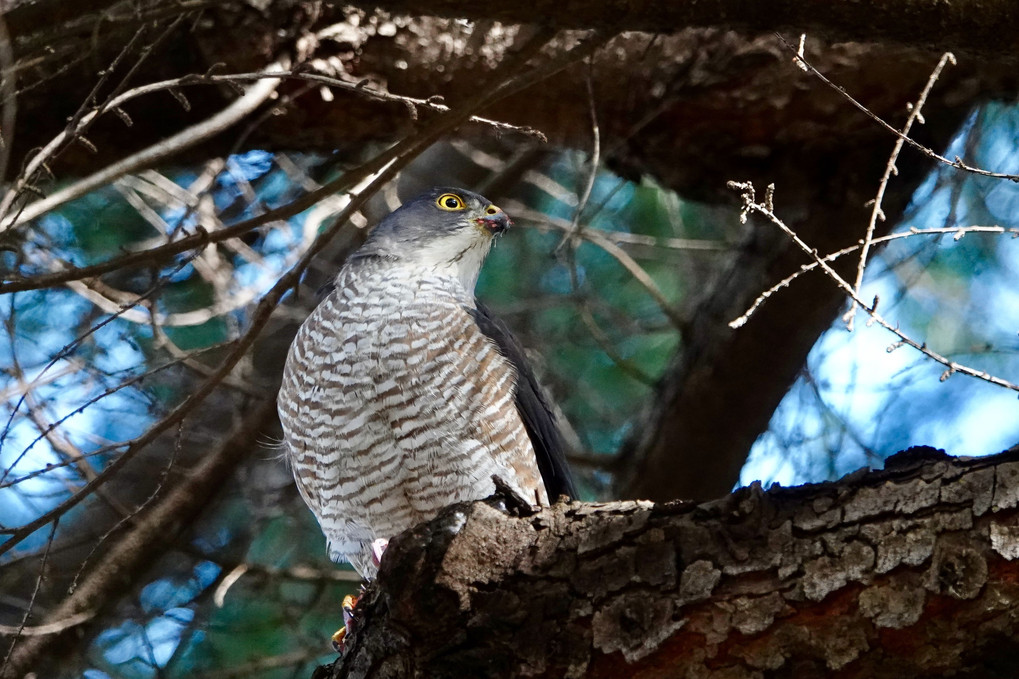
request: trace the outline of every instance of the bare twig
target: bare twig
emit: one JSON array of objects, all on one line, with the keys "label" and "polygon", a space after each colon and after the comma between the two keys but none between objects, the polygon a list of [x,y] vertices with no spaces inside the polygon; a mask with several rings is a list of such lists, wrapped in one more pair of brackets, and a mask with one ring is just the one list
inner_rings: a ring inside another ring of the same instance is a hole
[{"label": "bare twig", "polygon": [[323,654],[321,648],[313,647],[312,648],[273,655],[268,655],[249,662],[235,664],[226,669],[211,671],[194,671],[188,674],[194,679],[242,679],[267,673],[271,670],[278,670],[289,667],[294,669],[286,676],[298,676],[298,669]]},{"label": "bare twig", "polygon": [[[123,590],[125,576],[150,562],[158,548],[165,548],[167,533],[178,528],[188,515],[198,511],[211,494],[221,485],[222,479],[248,454],[259,429],[259,425],[274,408],[273,398],[267,398],[251,407],[246,417],[216,450],[209,451],[197,468],[163,498],[142,514],[122,538],[116,541],[104,555],[104,559],[115,567],[94,569],[85,576],[71,593],[52,609],[45,624],[64,623],[82,614],[114,604]],[[2,676],[21,676],[35,664],[48,645],[60,638],[54,634],[25,638],[17,649],[11,654]],[[89,622],[87,617],[76,624]]]},{"label": "bare twig", "polygon": [[[173,359],[144,372],[120,380],[113,386],[91,397],[63,416],[50,423],[43,432],[25,446],[22,455],[44,438],[46,434],[60,426],[71,417],[109,396],[130,387],[143,382],[147,379],[167,369],[183,363],[184,359]],[[72,464],[74,460],[67,460],[48,464],[44,467],[21,475],[8,482],[7,478],[21,459],[20,455],[0,473],[0,490],[16,485]],[[106,454],[124,445],[115,444],[80,453],[83,459]],[[189,352],[189,357],[193,358],[201,354],[215,352],[231,346],[233,342],[223,343]],[[45,381],[38,377],[18,391],[19,395],[23,396],[36,386]],[[8,529],[1,529],[0,534],[10,533]],[[53,377],[53,373],[46,373],[45,378]],[[57,376],[62,375],[64,371],[60,371]],[[73,369],[80,370],[80,366]]]},{"label": "bare twig", "polygon": [[[369,176],[394,159],[408,153],[408,146],[416,147],[424,136],[413,135],[359,167],[284,206],[211,234],[203,230],[182,237],[162,246],[121,256],[99,264],[25,278],[10,278],[6,281],[0,281],[0,294],[46,288],[71,281],[97,277],[125,267],[163,261],[167,257],[241,235],[270,222],[289,218],[307,209],[325,197],[345,191],[365,177]],[[485,91],[462,104],[460,108],[442,115],[422,130],[438,130],[428,136],[427,144],[450,130],[470,120],[472,116],[461,114],[465,110],[472,111],[495,100],[517,92],[530,84],[547,78],[588,55],[609,39],[607,34],[596,32],[568,52],[526,73],[520,72],[494,92]],[[555,31],[544,29],[538,34],[547,40]],[[533,56],[537,50],[528,50],[523,61]]]},{"label": "bare twig", "polygon": [[[89,496],[105,483],[129,461],[167,429],[179,423],[220,384],[250,347],[285,292],[293,286],[311,259],[343,225],[345,220],[341,217],[336,224],[320,236],[291,271],[284,275],[262,299],[252,314],[247,332],[238,339],[231,351],[217,370],[205,380],[182,402],[161,420],[153,425],[144,433],[129,442],[111,447],[125,449],[99,475],[62,503],[16,529],[9,531],[10,539],[0,546],[0,555],[7,552],[22,540],[40,527],[58,518]],[[360,193],[352,197],[347,211],[351,212],[362,205],[382,181],[389,181],[399,166],[393,161],[368,180]]]},{"label": "bare twig", "polygon": [[297,566],[289,568],[277,568],[249,562],[242,562],[235,565],[221,579],[213,594],[213,602],[218,609],[224,606],[227,593],[242,577],[248,574],[259,575],[274,578],[284,578],[303,581],[359,583],[363,580],[358,573],[352,570],[334,569],[324,570],[311,568],[306,566]]},{"label": "bare twig", "polygon": [[[921,109],[945,66],[949,63],[956,64],[953,53],[945,52],[930,76],[926,85],[915,103],[910,106],[910,112],[891,153],[874,199],[871,214],[862,244],[854,287],[856,294],[860,296],[867,259],[873,240],[873,236],[878,219],[883,222],[886,218],[882,208],[883,199],[889,182],[893,174],[898,174],[896,163],[914,122],[924,123]],[[847,326],[847,330],[852,331],[857,305],[851,304],[843,319]]]},{"label": "bare twig", "polygon": [[88,621],[95,615],[94,611],[86,611],[61,620],[37,626],[16,626],[0,625],[0,635],[11,636],[37,636],[57,634]]},{"label": "bare twig", "polygon": [[[932,159],[960,170],[982,176],[1019,182],[1019,175],[994,172],[969,165],[957,156],[954,160],[950,160],[927,147],[906,136],[871,111],[842,88],[831,81],[801,56],[797,55],[795,60],[812,74],[845,98],[854,106],[874,121],[910,146]],[[775,34],[790,50],[797,52],[797,47],[792,45],[780,34]]]},{"label": "bare twig", "polygon": [[[944,235],[951,234],[956,241],[960,240],[968,233],[1009,234],[1014,238],[1019,237],[1019,228],[1007,228],[1000,226],[974,226],[923,228],[910,227],[909,231],[890,234],[872,239],[872,244],[877,244],[924,235]],[[799,269],[761,293],[743,314],[729,323],[729,327],[735,329],[743,326],[763,303],[780,289],[787,287],[796,279],[819,266],[816,260],[803,265]],[[831,262],[847,254],[858,251],[862,246],[862,242],[828,254],[821,258],[824,262]]]},{"label": "bare twig", "polygon": [[[360,82],[350,82],[317,73],[302,71],[278,74],[282,78],[313,82],[344,90],[373,100],[398,103],[420,110],[436,113],[445,113],[451,110],[448,106],[433,98],[423,99],[392,93],[364,85]],[[530,136],[543,143],[547,142],[545,135],[539,130],[529,127],[516,125],[478,116],[469,116],[468,122],[479,124],[504,132],[513,132]],[[235,81],[242,82],[259,76],[256,74],[237,74],[233,75],[210,76],[210,81]]]},{"label": "bare twig", "polygon": [[[119,532],[122,528],[131,523],[139,524],[138,517],[143,516],[148,509],[156,503],[156,499],[160,496],[166,483],[169,473],[175,464],[181,448],[184,430],[183,421],[178,424],[176,439],[169,458],[164,465],[157,484],[146,499],[132,512],[124,514],[120,520],[95,541],[92,547],[81,562],[68,590],[72,594],[79,586],[79,582],[87,572],[86,567],[93,557],[106,543],[111,537]],[[175,491],[180,492],[179,486]]]},{"label": "bare twig", "polygon": [[[217,114],[172,136],[115,163],[43,199],[27,205],[14,219],[7,219],[6,214],[14,199],[16,187],[9,191],[0,207],[0,214],[6,221],[0,225],[0,234],[18,225],[32,220],[66,203],[131,172],[147,167],[214,136],[241,120],[265,102],[277,88],[280,82],[278,78],[265,75],[250,86],[243,95]],[[152,85],[132,90],[112,100],[105,106],[83,117],[79,127],[89,122],[104,111],[118,108],[125,101],[158,88]],[[35,171],[65,139],[74,134],[62,132],[31,160],[23,176],[31,176]],[[265,68],[266,74],[281,70],[281,62],[276,62]]]},{"label": "bare twig", "polygon": [[[110,324],[122,314],[128,310],[126,308],[113,313],[106,318],[93,325],[65,345],[52,356],[39,374],[43,375],[61,360],[71,355],[88,337],[92,336],[102,328]],[[141,301],[159,293],[168,278],[164,278],[155,281],[149,289],[137,296],[137,301]],[[21,405],[21,399],[15,405],[0,435],[0,441],[4,440],[8,433],[15,414]],[[176,271],[183,267],[186,263],[180,263],[175,267]],[[2,547],[0,547],[0,553],[2,553]]]},{"label": "bare twig", "polygon": [[589,160],[589,172],[575,210],[569,231],[565,233],[555,249],[556,253],[560,252],[564,245],[568,242],[574,243],[578,232],[583,214],[586,209],[598,175],[600,162],[601,141],[591,74],[592,65],[589,61],[585,81],[592,137],[592,148]]},{"label": "bare twig", "polygon": [[[575,235],[596,245],[619,262],[645,289],[659,307],[662,312],[675,328],[682,332],[688,324],[673,307],[651,276],[624,250],[612,240],[611,235],[596,229],[584,228],[577,231]],[[572,223],[555,219],[521,205],[514,205],[513,212],[539,224],[544,224],[568,234],[572,229]]]},{"label": "bare twig", "polygon": [[[33,612],[36,599],[41,588],[48,560],[51,554],[54,539],[57,531],[58,521],[54,521],[47,539],[33,590],[30,596],[20,623],[13,632],[14,637],[4,656],[3,660],[0,664],[0,672],[2,672],[15,662],[16,653],[20,650],[17,643],[23,638],[22,631],[28,627],[27,623]],[[66,618],[62,617],[54,623],[59,624],[66,624]]]},{"label": "bare twig", "polygon": [[[11,190],[0,205],[0,233],[36,218],[119,177],[143,167],[151,166],[172,155],[216,134],[247,115],[270,96],[280,81],[289,79],[321,83],[380,101],[396,102],[437,113],[450,112],[449,106],[430,99],[421,99],[389,93],[319,74],[283,69],[279,61],[259,72],[224,75],[190,75],[150,84],[127,91],[82,117],[72,131],[66,130],[52,140],[40,153],[33,157],[22,176],[26,178],[32,176],[60,146],[103,113],[122,111],[121,106],[131,99],[163,90],[175,92],[181,87],[202,84],[235,83],[252,83],[245,95],[215,116],[114,164],[24,208],[11,220],[6,215],[17,194],[24,190],[28,180],[24,179]],[[471,115],[468,120],[502,131],[511,131],[532,136],[544,142],[545,138],[541,131]]]},{"label": "bare twig", "polygon": [[[141,39],[145,32],[143,28],[134,33],[120,50],[109,66],[101,71],[98,79],[73,115],[69,118],[64,130],[26,164],[11,187],[0,201],[0,236],[4,233],[3,222],[16,220],[16,216],[8,218],[15,204],[26,192],[34,190],[34,184],[41,174],[50,172],[46,163],[54,158],[74,140],[91,148],[91,143],[83,136],[96,116],[95,101],[101,89],[107,86],[108,82],[118,67],[133,50],[136,43]],[[116,93],[127,81],[122,78],[113,94],[116,99]]]},{"label": "bare twig", "polygon": [[620,370],[637,381],[647,386],[653,386],[656,382],[655,378],[645,372],[636,364],[622,356],[615,348],[610,338],[598,324],[587,302],[582,302],[580,306],[580,318],[588,329],[592,337],[601,349]]}]

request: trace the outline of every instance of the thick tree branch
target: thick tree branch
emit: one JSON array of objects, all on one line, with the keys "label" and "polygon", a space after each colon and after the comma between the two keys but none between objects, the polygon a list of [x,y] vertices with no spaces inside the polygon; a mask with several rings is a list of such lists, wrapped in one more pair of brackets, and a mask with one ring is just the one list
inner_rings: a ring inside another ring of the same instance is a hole
[{"label": "thick tree branch", "polygon": [[384,0],[370,4],[401,13],[524,23],[533,22],[536,17],[563,28],[605,28],[667,33],[691,27],[725,27],[756,33],[778,31],[806,32],[830,39],[869,42],[891,41],[939,50],[963,50],[978,54],[1015,59],[1019,42],[1019,12],[1012,0],[955,0],[951,2],[932,2],[928,0],[761,0],[705,0],[664,3],[656,0],[628,0],[610,3],[546,0],[522,4],[506,0],[480,4],[466,0]]},{"label": "thick tree branch", "polygon": [[885,471],[852,474],[838,482],[766,491],[754,486],[709,503],[653,503],[563,504],[539,511],[505,509],[515,504],[504,497],[450,507],[436,519],[394,539],[384,557],[379,577],[358,606],[360,624],[346,657],[318,677],[400,677],[423,676],[750,677],[773,672],[785,677],[818,677],[837,670],[840,677],[991,676],[996,668],[1011,667],[1019,618],[1019,449],[989,458],[954,459],[927,447],[894,455]]},{"label": "thick tree branch", "polygon": [[[378,6],[396,13],[498,21],[514,24],[540,23],[566,28],[669,33],[692,27],[715,27],[734,28],[754,33],[778,31],[806,32],[831,39],[864,42],[892,41],[937,50],[959,50],[1001,58],[1015,59],[1019,42],[1019,12],[1011,0],[955,0],[949,3],[926,0],[759,0],[706,0],[663,3],[655,0],[628,0],[610,3],[594,3],[583,0],[540,0],[524,4],[506,0],[478,3],[467,0],[379,0],[349,3],[370,10]],[[202,2],[153,2],[142,10],[116,0],[95,0],[75,4],[72,10],[60,0],[9,0],[7,9],[11,31],[18,34],[32,28],[38,31],[35,42],[87,33],[94,27],[88,15],[118,19],[130,31],[132,22],[150,21],[170,13],[202,8]],[[220,2],[215,6],[229,12],[244,6],[243,2]],[[279,2],[284,10],[297,3]],[[44,21],[48,28],[37,28]]]}]

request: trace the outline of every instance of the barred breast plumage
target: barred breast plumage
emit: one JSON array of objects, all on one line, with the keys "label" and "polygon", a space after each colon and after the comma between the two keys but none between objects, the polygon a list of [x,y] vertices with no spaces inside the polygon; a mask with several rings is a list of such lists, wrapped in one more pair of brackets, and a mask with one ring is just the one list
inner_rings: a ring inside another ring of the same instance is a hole
[{"label": "barred breast plumage", "polygon": [[[341,270],[333,290],[300,328],[288,357],[278,403],[288,453],[301,494],[318,519],[335,560],[347,560],[366,578],[375,573],[369,545],[377,538],[389,538],[456,501],[484,498],[495,489],[491,476],[497,473],[525,498],[544,505],[551,493],[573,492],[550,414],[516,343],[474,300],[473,284],[494,235],[509,224],[504,214],[478,195],[458,189],[436,189],[392,214]],[[437,203],[445,197],[448,204],[465,206],[454,210]]]}]

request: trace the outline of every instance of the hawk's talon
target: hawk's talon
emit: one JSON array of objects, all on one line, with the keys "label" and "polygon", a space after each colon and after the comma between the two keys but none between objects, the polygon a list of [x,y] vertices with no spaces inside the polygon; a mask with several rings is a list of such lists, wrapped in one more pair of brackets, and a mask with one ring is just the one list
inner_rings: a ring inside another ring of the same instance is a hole
[{"label": "hawk's talon", "polygon": [[346,595],[343,600],[342,606],[344,626],[335,632],[331,637],[333,648],[339,653],[344,653],[346,641],[354,631],[356,624],[354,616],[354,609],[356,606],[359,598],[352,595]]}]

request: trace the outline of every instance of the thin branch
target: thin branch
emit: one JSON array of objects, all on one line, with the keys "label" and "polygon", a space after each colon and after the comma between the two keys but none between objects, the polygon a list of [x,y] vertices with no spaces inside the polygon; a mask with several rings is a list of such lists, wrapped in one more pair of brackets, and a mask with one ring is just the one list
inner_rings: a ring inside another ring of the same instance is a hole
[{"label": "thin branch", "polygon": [[233,566],[221,579],[213,594],[213,601],[216,607],[221,608],[225,605],[225,598],[230,589],[244,576],[248,574],[276,579],[290,579],[299,581],[322,582],[339,582],[357,584],[363,581],[362,577],[356,571],[341,569],[331,569],[325,570],[317,569],[306,566],[297,566],[289,568],[280,568],[247,562],[241,562]]},{"label": "thin branch", "polygon": [[[184,359],[174,359],[141,373],[127,378],[93,396],[50,424],[44,431],[26,445],[21,454],[23,455],[44,438],[46,434],[60,426],[69,419],[105,398],[122,390],[140,383],[164,370],[184,363]],[[55,463],[50,463],[41,468],[20,475],[9,481],[7,479],[13,469],[21,460],[20,455],[6,467],[0,475],[0,490],[17,485],[21,483],[73,464],[74,460],[65,460]],[[80,453],[82,458],[90,458],[112,452],[129,444],[117,443]],[[189,357],[221,350],[232,345],[233,341],[190,351]],[[22,396],[43,381],[37,378],[26,385]],[[9,529],[0,529],[0,535],[9,533]],[[265,394],[263,389],[259,396]],[[79,366],[76,370],[82,370]]]},{"label": "thin branch", "polygon": [[[795,58],[797,63],[808,70],[812,74],[837,92],[859,110],[887,130],[910,146],[932,159],[960,170],[983,176],[1000,179],[1004,179],[1019,183],[1019,175],[994,172],[971,166],[958,157],[953,161],[941,155],[906,136],[872,112],[840,86],[835,84],[808,62],[797,54]],[[774,34],[794,53],[798,53],[798,48],[789,43],[781,34]]]},{"label": "thin branch", "polygon": [[[578,230],[575,235],[588,241],[600,248],[619,262],[648,293],[656,303],[662,312],[674,327],[682,332],[689,325],[673,307],[651,276],[624,250],[611,240],[611,236],[598,229],[584,228]],[[572,223],[552,218],[522,205],[516,205],[513,209],[514,213],[521,214],[527,219],[562,231],[568,235],[572,229]]]},{"label": "thin branch", "polygon": [[[144,27],[135,32],[120,50],[109,66],[101,71],[98,79],[93,85],[89,93],[69,120],[63,132],[55,138],[33,157],[22,170],[16,180],[0,202],[0,235],[4,233],[3,221],[7,219],[15,203],[26,191],[31,189],[41,172],[50,173],[46,162],[54,158],[73,140],[89,145],[83,134],[89,127],[100,109],[94,108],[94,103],[100,90],[105,87],[113,74],[144,34]],[[123,78],[117,86],[118,91],[126,82]],[[135,70],[131,68],[128,75]],[[116,97],[116,89],[112,95]]]},{"label": "thin branch", "polygon": [[[911,227],[908,231],[885,235],[872,239],[872,245],[921,235],[942,235],[951,234],[956,242],[969,233],[1010,234],[1015,238],[1019,238],[1019,228],[1007,228],[1000,226],[975,226],[924,228]],[[728,324],[730,328],[735,329],[743,326],[764,302],[778,291],[788,286],[796,279],[819,266],[816,260],[803,265],[799,269],[761,293],[743,314]],[[842,256],[859,250],[862,246],[862,242],[825,255],[822,259],[826,262],[832,262]]]},{"label": "thin branch", "polygon": [[[98,612],[105,607],[114,605],[125,590],[125,579],[133,576],[161,550],[169,547],[166,537],[169,531],[180,530],[181,523],[195,513],[222,484],[222,480],[249,452],[259,430],[259,426],[274,409],[274,401],[271,397],[252,405],[245,418],[236,425],[219,447],[208,452],[195,469],[161,499],[138,517],[122,538],[117,540],[104,555],[104,561],[117,567],[91,569],[80,582],[49,614],[46,624],[70,620],[73,616],[90,611]],[[27,637],[11,656],[4,676],[20,676],[33,667],[50,644],[60,643],[62,637],[55,635]]]},{"label": "thin branch", "polygon": [[62,620],[36,626],[18,626],[0,625],[0,635],[9,636],[37,636],[57,634],[88,621],[95,615],[95,611],[85,611],[85,612],[70,616]]},{"label": "thin branch", "polygon": [[[15,226],[28,222],[125,174],[156,163],[217,134],[247,115],[267,99],[282,80],[298,80],[319,83],[345,90],[379,101],[396,102],[437,113],[450,112],[449,107],[433,99],[421,99],[393,94],[323,75],[281,68],[281,62],[275,62],[259,72],[223,75],[189,75],[146,85],[128,91],[82,117],[72,131],[66,130],[56,137],[29,163],[22,176],[31,177],[59,147],[104,113],[119,110],[122,104],[140,96],[166,90],[173,92],[182,87],[196,84],[253,83],[242,97],[218,114],[169,138],[143,150],[26,207],[14,218],[0,225],[0,235]],[[468,120],[502,131],[510,131],[532,136],[543,142],[547,141],[541,132],[529,127],[516,125],[471,115]],[[8,193],[0,207],[0,215],[6,215],[17,194],[24,190],[27,180],[23,180]],[[259,82],[271,84],[259,86]]]},{"label": "thin branch", "polygon": [[296,676],[298,669],[323,654],[321,648],[310,648],[310,649],[294,651],[275,655],[268,655],[253,661],[235,664],[226,669],[208,671],[188,672],[192,679],[246,679],[253,676],[259,676],[269,671],[293,666],[294,670],[289,676]]},{"label": "thin branch", "polygon": [[[280,84],[281,80],[267,75],[252,84],[243,95],[217,114],[174,135],[115,163],[43,199],[27,205],[14,219],[0,225],[0,234],[18,225],[23,224],[129,173],[155,164],[216,135],[240,121],[268,100]],[[134,98],[141,91],[149,92],[154,87],[150,85],[127,92],[100,108],[83,117],[75,131],[103,112],[115,109],[129,98]],[[65,130],[32,159],[23,175],[30,176],[69,135]],[[13,202],[13,195],[9,191],[0,207],[0,215],[5,215]],[[278,61],[266,67],[266,73],[279,70],[282,64]]]},{"label": "thin branch", "polygon": [[[156,500],[161,494],[167,481],[170,472],[176,462],[182,446],[184,429],[182,420],[178,425],[176,439],[169,458],[164,465],[158,481],[146,499],[132,512],[127,513],[101,536],[94,543],[92,547],[81,562],[68,589],[68,593],[72,593],[79,588],[79,582],[83,575],[87,573],[86,567],[94,556],[111,536],[115,534],[125,526],[131,523],[138,524],[140,516],[147,511],[149,507],[154,505]],[[111,560],[112,562],[124,566],[119,561]]]},{"label": "thin branch", "polygon": [[[446,113],[452,109],[436,98],[421,99],[389,92],[373,88],[364,84],[364,81],[350,82],[317,73],[302,71],[290,71],[286,73],[277,74],[280,78],[313,82],[344,90],[373,100],[396,103],[434,113]],[[547,143],[547,139],[541,131],[527,126],[521,126],[473,115],[468,118],[469,122],[483,125],[502,132],[513,132],[533,137],[542,143]],[[259,77],[259,74],[235,74],[229,75],[210,76],[209,80],[223,82],[234,81],[241,82]]]},{"label": "thin branch", "polygon": [[601,138],[592,83],[591,70],[593,66],[589,61],[585,81],[592,137],[592,148],[589,160],[590,169],[583,190],[580,195],[573,217],[570,230],[565,233],[555,249],[556,254],[560,251],[567,242],[574,243],[577,233],[580,228],[581,219],[590,199],[599,171],[601,147]]},{"label": "thin branch", "polygon": [[[34,586],[18,628],[14,633],[14,637],[4,656],[3,660],[0,664],[0,673],[9,668],[9,664],[16,664],[16,654],[18,650],[18,642],[23,638],[22,631],[28,627],[27,622],[32,615],[35,602],[42,585],[46,568],[51,552],[59,521],[53,522],[45,547]],[[59,623],[66,622],[62,618]]]},{"label": "thin branch", "polygon": [[[9,531],[10,539],[0,546],[0,555],[7,552],[39,528],[58,518],[92,494],[164,431],[180,422],[217,387],[246,353],[286,291],[294,286],[310,260],[346,222],[342,216],[331,228],[319,236],[294,268],[284,275],[262,299],[253,311],[247,332],[237,340],[233,348],[216,371],[203,382],[164,418],[149,428],[146,432],[127,443],[119,444],[113,448],[124,448],[123,452],[106,467],[99,475],[62,503],[16,529]],[[383,181],[389,181],[400,166],[394,160],[365,185],[361,192],[352,197],[346,212],[352,212],[363,204]],[[404,163],[409,162],[409,158],[404,158]]]},{"label": "thin branch", "polygon": [[[855,293],[860,296],[864,273],[876,226],[878,220],[883,222],[886,218],[882,206],[885,193],[892,175],[898,173],[896,165],[899,155],[915,121],[923,124],[922,108],[945,66],[949,63],[956,64],[953,53],[945,52],[930,76],[916,103],[911,105],[909,115],[896,141],[879,184],[878,190],[873,202],[871,214],[862,244],[854,287]],[[853,303],[843,318],[848,330],[852,332],[857,306]]]},{"label": "thin branch", "polygon": [[[60,360],[69,356],[88,338],[95,335],[99,330],[111,323],[128,309],[123,309],[115,312],[101,321],[97,323],[65,345],[55,354],[51,357],[45,367],[41,370],[40,375],[44,374]],[[137,300],[141,301],[159,293],[169,277],[155,281],[149,289],[137,296]],[[5,440],[16,412],[21,405],[20,399],[12,410],[11,414],[4,426],[3,430],[0,434],[0,441]],[[186,261],[179,263],[175,266],[174,273],[186,265]]]},{"label": "thin branch", "polygon": [[654,377],[646,373],[636,364],[622,356],[615,348],[610,338],[598,324],[587,302],[583,300],[580,305],[580,318],[589,331],[593,339],[614,364],[624,373],[646,386],[654,386],[657,381]]}]

